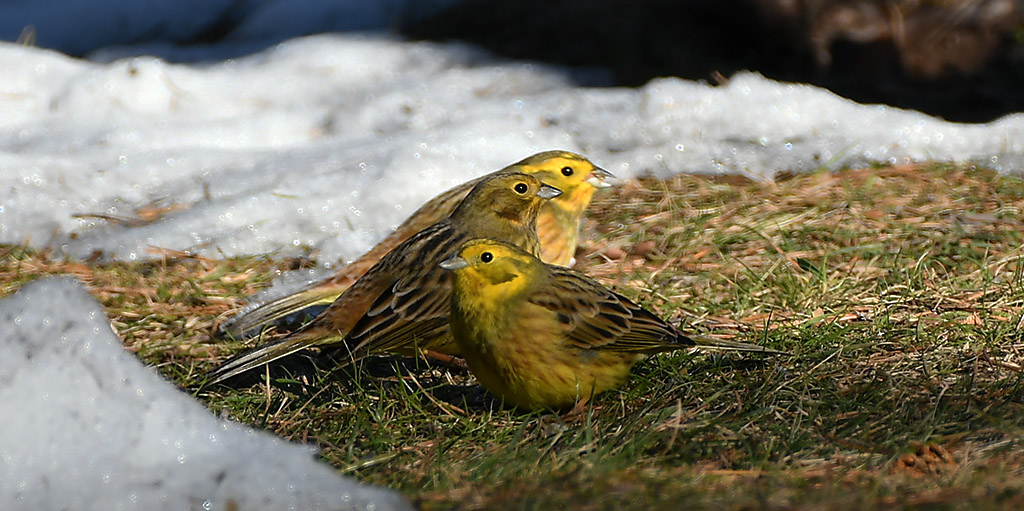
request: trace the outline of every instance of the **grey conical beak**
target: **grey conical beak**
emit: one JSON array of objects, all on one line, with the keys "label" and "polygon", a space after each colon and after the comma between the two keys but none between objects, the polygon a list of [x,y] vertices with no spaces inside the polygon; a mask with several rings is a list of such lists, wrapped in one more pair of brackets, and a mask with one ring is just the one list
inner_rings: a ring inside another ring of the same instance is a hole
[{"label": "grey conical beak", "polygon": [[602,168],[595,166],[586,182],[597,188],[604,188],[619,185],[623,182],[617,178],[610,172]]},{"label": "grey conical beak", "polygon": [[439,266],[444,269],[454,271],[469,266],[468,261],[461,257],[457,256],[453,256],[439,263]]},{"label": "grey conical beak", "polygon": [[551,199],[560,196],[563,192],[556,188],[546,184],[542,184],[538,192],[538,196],[544,199]]}]

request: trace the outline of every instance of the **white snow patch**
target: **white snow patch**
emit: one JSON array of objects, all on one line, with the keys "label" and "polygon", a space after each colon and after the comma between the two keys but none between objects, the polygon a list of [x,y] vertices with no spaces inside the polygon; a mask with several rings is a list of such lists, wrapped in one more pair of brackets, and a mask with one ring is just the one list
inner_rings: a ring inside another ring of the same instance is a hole
[{"label": "white snow patch", "polygon": [[390,491],[367,487],[337,475],[328,465],[313,460],[312,450],[232,422],[216,419],[203,407],[126,353],[98,305],[73,278],[55,278],[32,283],[0,302],[0,447],[0,505],[5,510],[73,509],[147,510],[224,509],[264,510],[297,509],[366,510],[404,510],[412,508]]},{"label": "white snow patch", "polygon": [[[189,251],[212,257],[262,253],[291,256],[314,248],[324,264],[356,258],[397,225],[419,205],[442,190],[540,151],[559,148],[579,151],[625,179],[646,173],[664,177],[678,173],[739,173],[766,180],[778,172],[924,160],[982,160],[1006,171],[1019,171],[1024,151],[1024,114],[1015,114],[985,125],[954,124],[916,112],[879,105],[860,105],[813,86],[775,82],[751,73],[737,74],[722,88],[674,78],[657,79],[640,88],[580,88],[564,70],[535,64],[500,61],[464,45],[405,42],[369,35],[326,35],[290,40],[256,55],[206,64],[171,64],[153,57],[129,57],[106,63],[78,60],[45,50],[0,44],[0,112],[0,242],[29,242],[82,258],[98,251],[122,260],[153,257],[154,247]],[[104,214],[131,218],[144,207],[170,208],[160,221],[131,227],[80,214]]]}]

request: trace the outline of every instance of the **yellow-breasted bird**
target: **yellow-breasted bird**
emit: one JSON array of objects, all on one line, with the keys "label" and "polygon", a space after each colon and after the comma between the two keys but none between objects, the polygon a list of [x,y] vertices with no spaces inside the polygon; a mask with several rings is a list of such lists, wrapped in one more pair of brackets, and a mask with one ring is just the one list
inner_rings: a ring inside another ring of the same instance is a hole
[{"label": "yellow-breasted bird", "polygon": [[448,217],[419,232],[386,254],[314,320],[290,335],[232,358],[208,375],[208,383],[214,383],[308,347],[344,347],[353,361],[373,352],[411,354],[418,347],[443,350],[450,339],[448,317],[450,310],[451,274],[438,268],[439,264],[467,240],[484,236],[493,237],[522,248],[528,253],[539,254],[540,247],[536,232],[536,218],[542,203],[560,195],[561,191],[527,174],[511,171],[493,173],[478,183]]},{"label": "yellow-breasted bird", "polygon": [[[546,202],[541,206],[537,221],[537,231],[541,246],[541,258],[546,262],[571,267],[578,242],[580,224],[584,213],[596,190],[614,185],[615,178],[607,171],[598,167],[581,155],[566,151],[548,151],[535,154],[494,173],[517,171],[532,175],[563,192],[561,196]],[[419,208],[393,232],[369,251],[328,278],[312,283],[296,292],[264,303],[223,323],[220,328],[221,332],[237,337],[288,315],[313,306],[329,304],[385,255],[414,234],[447,217],[466,196],[470,190],[488,175],[459,185],[440,194]]]},{"label": "yellow-breasted bird", "polygon": [[470,369],[482,385],[506,403],[528,409],[563,407],[620,385],[626,380],[632,366],[646,355],[695,346],[722,349],[776,353],[780,352],[742,343],[715,340],[695,341],[655,315],[577,271],[544,263],[528,252],[503,242],[489,239],[467,241],[454,256],[442,262],[441,266],[454,274],[450,321],[453,337]]}]

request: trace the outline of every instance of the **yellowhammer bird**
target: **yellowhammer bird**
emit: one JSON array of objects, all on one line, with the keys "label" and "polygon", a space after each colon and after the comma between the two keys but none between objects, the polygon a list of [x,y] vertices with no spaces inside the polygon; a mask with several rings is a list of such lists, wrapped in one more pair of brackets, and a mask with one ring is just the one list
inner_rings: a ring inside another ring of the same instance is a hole
[{"label": "yellowhammer bird", "polygon": [[451,255],[464,241],[486,235],[523,248],[528,253],[539,254],[540,248],[536,233],[536,218],[542,203],[560,195],[560,191],[527,174],[511,171],[493,173],[477,184],[449,217],[419,232],[389,252],[310,323],[292,334],[229,360],[209,375],[209,383],[214,383],[308,347],[334,346],[347,348],[353,361],[370,353],[394,352],[411,354],[417,346],[441,349],[450,338],[448,320],[450,308],[451,274],[437,268],[440,262]]},{"label": "yellowhammer bird", "polygon": [[[541,258],[548,263],[571,267],[578,242],[580,225],[584,211],[589,204],[595,191],[612,185],[615,179],[610,173],[596,166],[583,156],[567,151],[548,151],[536,154],[492,174],[514,171],[532,175],[563,192],[561,196],[542,205],[537,221],[537,231],[541,246]],[[325,280],[315,282],[296,292],[258,306],[222,324],[221,331],[236,337],[288,315],[313,306],[329,304],[385,255],[414,234],[448,217],[473,187],[488,175],[462,184],[442,193],[419,208],[393,232],[369,251]]]},{"label": "yellowhammer bird", "polygon": [[694,346],[772,353],[780,352],[746,344],[716,340],[697,342],[645,309],[574,270],[545,263],[520,248],[496,240],[478,239],[465,243],[454,256],[442,262],[441,266],[454,274],[451,317],[451,330],[460,352],[481,384],[509,404],[528,409],[563,407],[621,385],[627,378],[632,366],[646,355]]}]

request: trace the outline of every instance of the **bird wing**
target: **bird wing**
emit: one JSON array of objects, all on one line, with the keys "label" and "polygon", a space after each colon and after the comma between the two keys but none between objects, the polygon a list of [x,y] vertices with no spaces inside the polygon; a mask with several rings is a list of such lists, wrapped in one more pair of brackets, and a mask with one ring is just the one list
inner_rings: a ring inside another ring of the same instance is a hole
[{"label": "bird wing", "polygon": [[661,319],[623,296],[607,289],[579,272],[549,265],[551,276],[549,282],[537,289],[528,300],[533,304],[544,307],[555,313],[559,323],[565,325],[566,337],[571,343],[582,349],[605,349],[628,352],[653,353],[694,345],[693,341]]},{"label": "bird wing", "polygon": [[448,222],[440,222],[414,236],[387,255],[310,323],[288,336],[235,357],[209,374],[211,384],[309,347],[339,347],[348,351],[348,360],[356,361],[370,354],[391,351],[395,348],[426,341],[447,333],[451,288],[450,275],[429,261],[440,261],[463,240]]},{"label": "bird wing", "polygon": [[374,353],[391,352],[417,344],[421,346],[448,334],[452,280],[451,273],[442,269],[437,265],[455,252],[468,237],[456,228],[437,229],[428,236],[416,237],[416,245],[405,251],[406,261],[401,265],[409,270],[399,275],[387,289],[376,298],[356,324],[349,331],[346,342],[357,356]]}]

